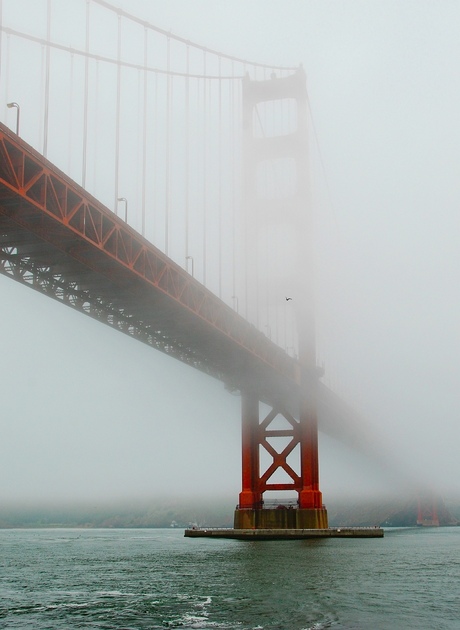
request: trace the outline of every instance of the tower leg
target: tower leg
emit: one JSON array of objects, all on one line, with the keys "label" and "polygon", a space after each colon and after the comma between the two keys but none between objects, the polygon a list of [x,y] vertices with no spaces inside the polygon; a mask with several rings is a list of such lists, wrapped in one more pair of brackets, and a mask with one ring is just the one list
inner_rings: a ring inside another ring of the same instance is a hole
[{"label": "tower leg", "polygon": [[259,488],[259,441],[258,437],[259,423],[259,402],[256,395],[249,393],[242,393],[242,490],[239,496],[239,507],[242,509],[258,509],[261,505],[261,494]]},{"label": "tower leg", "polygon": [[[327,512],[322,503],[322,496],[319,490],[317,427],[314,400],[303,400],[299,422],[288,413],[274,407],[261,422],[259,416],[259,401],[257,396],[251,393],[242,393],[242,490],[239,496],[239,504],[235,512],[234,525],[235,529],[315,529],[328,527]],[[263,497],[265,491],[284,491],[289,490],[297,492],[298,498],[297,505],[280,505],[271,508],[264,506]],[[263,473],[260,470],[259,448],[264,448],[272,456],[273,461]],[[299,444],[300,452],[299,472],[294,471],[287,459]],[[275,449],[270,440],[278,437],[290,437],[291,441],[279,452]],[[282,469],[289,480],[283,483],[272,483],[271,478],[277,469]],[[280,414],[286,422],[286,428],[271,429],[270,424]]]},{"label": "tower leg", "polygon": [[299,507],[297,515],[297,528],[328,528],[327,510],[322,503],[322,494],[319,489],[318,431],[316,407],[315,387],[305,388],[300,407],[301,441],[300,445],[301,469],[301,489],[299,493]]},{"label": "tower leg", "polygon": [[300,414],[301,436],[301,473],[302,487],[299,493],[299,507],[302,509],[322,509],[322,494],[319,489],[318,434],[318,430],[316,410],[316,405],[314,399],[315,392],[312,388],[302,396]]}]

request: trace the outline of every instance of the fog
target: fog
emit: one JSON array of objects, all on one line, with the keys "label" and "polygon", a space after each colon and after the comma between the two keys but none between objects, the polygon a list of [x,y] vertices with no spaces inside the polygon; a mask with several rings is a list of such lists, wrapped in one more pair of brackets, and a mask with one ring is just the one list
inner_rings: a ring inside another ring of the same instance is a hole
[{"label": "fog", "polygon": [[[182,0],[115,0],[111,3],[162,28],[206,46],[247,59],[275,65],[303,65],[306,73],[312,120],[311,155],[316,244],[318,360],[325,368],[324,381],[359,411],[381,447],[384,464],[354,452],[326,436],[320,436],[320,484],[326,506],[329,498],[405,493],[408,482],[432,487],[442,495],[458,494],[460,426],[459,418],[460,328],[460,185],[460,72],[460,6],[456,1],[403,0],[348,1],[278,0]],[[182,496],[237,501],[240,484],[240,399],[226,391],[221,383],[6,278],[1,276],[1,392],[0,501],[103,500]],[[1,121],[13,126],[13,112]]]}]

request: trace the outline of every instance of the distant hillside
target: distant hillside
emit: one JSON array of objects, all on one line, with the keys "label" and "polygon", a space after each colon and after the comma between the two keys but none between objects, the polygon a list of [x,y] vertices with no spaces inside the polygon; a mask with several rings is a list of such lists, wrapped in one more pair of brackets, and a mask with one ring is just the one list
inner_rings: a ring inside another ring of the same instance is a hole
[{"label": "distant hillside", "polygon": [[[191,524],[213,527],[232,527],[235,504],[232,500],[198,500],[171,498],[132,503],[127,502],[114,504],[68,505],[0,506],[0,528],[48,528],[52,527],[95,528],[161,528],[173,526],[184,528]],[[418,507],[416,499],[381,500],[377,501],[341,499],[331,500],[327,506],[330,526],[383,526],[412,527],[417,525]],[[438,499],[437,508],[440,526],[458,525],[460,521],[460,499],[447,502]]]},{"label": "distant hillside", "polygon": [[161,499],[134,503],[99,504],[95,505],[45,505],[23,506],[0,506],[0,528],[48,528],[52,527],[83,528],[161,528],[173,526],[186,527],[191,523],[200,525],[229,527],[233,526],[233,517],[234,503],[204,501],[200,500],[195,501],[174,499],[168,500]]},{"label": "distant hillside", "polygon": [[[418,511],[418,499],[412,497],[408,499],[390,500],[384,500],[376,502],[366,501],[344,502],[336,503],[332,502],[328,507],[329,525],[334,526],[368,526],[379,525],[385,527],[417,527]],[[437,513],[440,526],[460,525],[460,501],[447,504],[438,496],[437,501]]]}]

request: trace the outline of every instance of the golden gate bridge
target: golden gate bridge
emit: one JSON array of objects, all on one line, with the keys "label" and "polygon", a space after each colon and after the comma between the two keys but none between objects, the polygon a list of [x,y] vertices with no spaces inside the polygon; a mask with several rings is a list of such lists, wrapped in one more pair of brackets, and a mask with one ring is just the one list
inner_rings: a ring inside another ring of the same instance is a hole
[{"label": "golden gate bridge", "polygon": [[[221,380],[229,390],[242,393],[243,486],[235,519],[236,527],[288,526],[327,527],[327,515],[319,488],[317,418],[322,429],[353,445],[366,441],[355,413],[321,381],[322,371],[316,364],[312,223],[308,174],[308,104],[305,76],[302,67],[276,67],[246,61],[205,47],[165,31],[102,0],[75,0],[64,8],[51,0],[31,5],[30,24],[16,24],[10,1],[2,0],[1,7],[1,47],[0,82],[4,124],[0,125],[0,272]],[[297,496],[297,509],[283,514],[264,508],[264,494],[287,491]],[[261,411],[261,402],[269,406],[269,412]]]}]

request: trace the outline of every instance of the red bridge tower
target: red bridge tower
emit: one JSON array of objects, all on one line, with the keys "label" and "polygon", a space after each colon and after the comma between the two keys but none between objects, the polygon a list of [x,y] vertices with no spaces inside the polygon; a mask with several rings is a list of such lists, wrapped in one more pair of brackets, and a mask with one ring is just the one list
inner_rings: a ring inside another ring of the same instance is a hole
[{"label": "red bridge tower", "polygon": [[[296,73],[284,78],[273,77],[265,81],[253,81],[246,77],[243,81],[243,131],[245,215],[243,220],[245,231],[245,265],[247,274],[246,297],[261,294],[260,285],[264,282],[263,262],[271,257],[285,266],[265,281],[271,284],[269,294],[282,301],[292,296],[292,309],[295,315],[298,341],[298,397],[294,400],[264,400],[269,406],[269,413],[263,412],[258,392],[249,383],[242,393],[242,487],[234,521],[235,528],[328,528],[327,514],[319,488],[318,435],[316,404],[316,389],[320,373],[316,365],[313,277],[312,222],[309,200],[306,76],[301,67]],[[286,133],[264,125],[261,109],[274,111],[275,107],[288,108],[292,126]],[[290,184],[266,197],[260,195],[262,177],[267,178],[267,168],[275,180],[277,169],[282,178]],[[298,496],[293,504],[270,506],[264,499],[264,493],[271,491],[291,491]],[[289,256],[283,256],[283,244],[275,243],[272,235],[287,235]],[[268,453],[272,461],[265,470],[261,469],[261,452]],[[252,315],[258,322],[259,306],[256,302]],[[284,478],[282,482],[274,482],[273,475]],[[283,438],[281,448],[276,448],[278,438]]]}]

